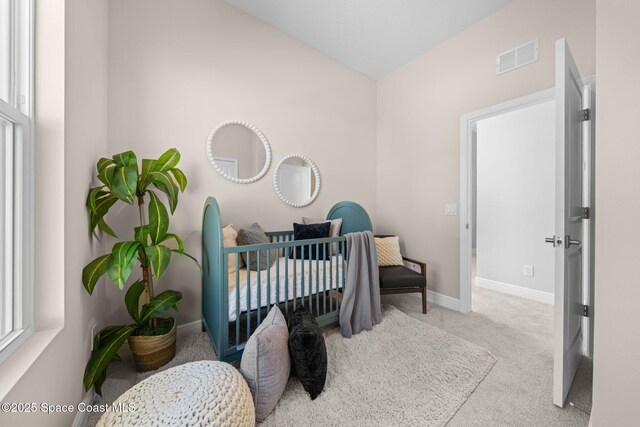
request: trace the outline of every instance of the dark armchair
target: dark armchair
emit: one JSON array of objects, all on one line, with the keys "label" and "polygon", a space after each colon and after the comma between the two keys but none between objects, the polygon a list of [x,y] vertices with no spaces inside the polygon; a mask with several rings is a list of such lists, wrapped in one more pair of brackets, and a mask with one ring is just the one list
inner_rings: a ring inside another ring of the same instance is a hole
[{"label": "dark armchair", "polygon": [[[427,291],[426,264],[403,256],[404,266],[391,266],[379,267],[380,293],[382,295],[408,293],[422,293],[422,310],[425,315],[427,312]],[[392,237],[384,235],[375,237]]]}]

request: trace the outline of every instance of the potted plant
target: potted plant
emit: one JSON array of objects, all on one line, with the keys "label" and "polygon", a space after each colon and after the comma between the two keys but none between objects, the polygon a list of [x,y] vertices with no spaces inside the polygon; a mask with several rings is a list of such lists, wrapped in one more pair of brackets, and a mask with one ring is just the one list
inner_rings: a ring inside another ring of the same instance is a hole
[{"label": "potted plant", "polygon": [[[100,278],[106,274],[122,291],[136,264],[140,264],[141,277],[129,286],[124,298],[126,308],[134,323],[107,326],[94,337],[94,347],[84,373],[84,386],[87,391],[93,385],[99,395],[106,376],[106,368],[111,362],[119,360],[118,351],[127,339],[139,371],[156,369],[170,361],[175,355],[176,324],[173,318],[160,318],[170,308],[178,309],[176,305],[182,296],[179,291],[167,290],[156,295],[154,291],[153,278],[159,279],[167,269],[173,252],[198,261],[185,252],[182,239],[177,235],[169,232],[169,213],[158,193],[163,193],[166,197],[172,215],[178,205],[178,194],[186,189],[187,180],[182,171],[176,167],[181,157],[177,150],[169,149],[156,160],[143,159],[139,170],[136,155],[131,151],[114,155],[111,159],[102,157],[97,163],[97,176],[102,185],[90,189],[86,204],[89,214],[90,232],[93,237],[100,231],[117,239],[117,234],[106,224],[105,217],[111,208],[119,202],[138,205],[140,226],[134,228],[131,239],[118,241],[112,247],[111,252],[92,260],[83,270],[82,279],[85,289],[91,295]],[[140,298],[144,293],[144,304],[140,308]]]}]

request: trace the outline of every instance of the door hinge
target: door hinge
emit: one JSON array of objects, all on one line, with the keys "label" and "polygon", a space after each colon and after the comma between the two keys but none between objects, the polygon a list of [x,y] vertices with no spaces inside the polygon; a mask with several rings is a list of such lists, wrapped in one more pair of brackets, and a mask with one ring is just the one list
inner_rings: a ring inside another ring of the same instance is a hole
[{"label": "door hinge", "polygon": [[590,309],[589,305],[585,305],[582,304],[579,306],[579,310],[580,308],[579,314],[584,317],[589,317],[590,315]]},{"label": "door hinge", "polygon": [[588,207],[582,207],[582,218],[585,219],[589,219],[590,217],[590,208]]},{"label": "door hinge", "polygon": [[582,121],[586,121],[590,120],[590,109],[587,108],[587,109],[580,110],[579,113],[581,120]]}]

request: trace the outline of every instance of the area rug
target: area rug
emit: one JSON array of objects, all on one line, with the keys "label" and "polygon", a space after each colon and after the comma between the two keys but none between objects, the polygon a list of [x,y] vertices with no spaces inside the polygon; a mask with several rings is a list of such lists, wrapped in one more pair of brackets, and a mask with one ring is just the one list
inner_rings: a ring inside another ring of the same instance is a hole
[{"label": "area rug", "polygon": [[408,316],[391,306],[383,307],[383,321],[371,330],[346,339],[338,333],[330,334],[326,339],[328,358],[328,370],[325,388],[318,398],[312,401],[296,378],[290,379],[284,394],[273,413],[260,426],[389,426],[393,425],[422,426],[444,426],[489,372],[497,360],[489,351]]}]

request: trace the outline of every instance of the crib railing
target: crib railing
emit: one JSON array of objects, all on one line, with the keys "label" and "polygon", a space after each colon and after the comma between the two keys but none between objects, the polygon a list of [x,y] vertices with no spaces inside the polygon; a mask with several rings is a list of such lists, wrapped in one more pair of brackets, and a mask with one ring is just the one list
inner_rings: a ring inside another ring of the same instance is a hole
[{"label": "crib railing", "polygon": [[[272,243],[276,243],[294,241],[294,232],[290,230],[288,231],[284,231],[264,232],[270,239]],[[280,248],[279,251],[283,256],[284,248]]]},{"label": "crib railing", "polygon": [[[345,237],[336,237],[294,241],[292,231],[267,232],[271,243],[222,248],[223,286],[222,305],[228,331],[227,339],[223,340],[224,360],[230,356],[242,351],[246,342],[273,305],[278,305],[286,318],[300,304],[306,306],[316,317],[321,327],[338,321],[338,316],[341,303],[341,292],[345,279],[345,259],[341,254],[345,254],[346,242]],[[245,279],[241,280],[242,253],[246,261]],[[259,270],[252,273],[247,266],[254,259]],[[235,318],[229,318],[229,304],[235,304]],[[234,284],[235,297],[229,302],[229,289]],[[229,275],[229,259],[235,267],[235,274]],[[259,269],[263,257],[266,257],[267,268],[263,270]],[[331,255],[333,245],[337,245],[337,256]],[[275,250],[276,259],[272,260],[271,250]],[[245,284],[244,295],[240,291]],[[263,276],[266,282],[263,290]],[[281,263],[282,257],[288,260]],[[255,283],[251,282],[254,273]],[[240,303],[244,296],[245,304]]]}]

